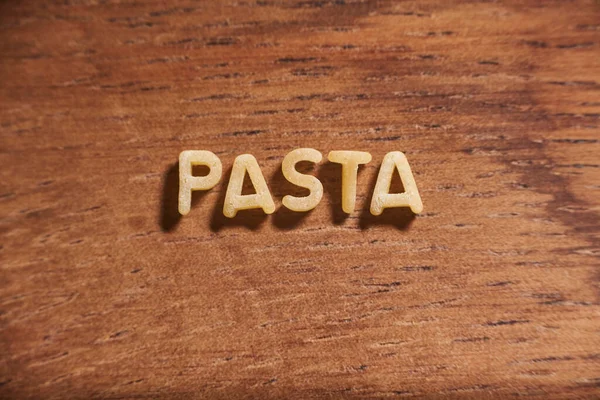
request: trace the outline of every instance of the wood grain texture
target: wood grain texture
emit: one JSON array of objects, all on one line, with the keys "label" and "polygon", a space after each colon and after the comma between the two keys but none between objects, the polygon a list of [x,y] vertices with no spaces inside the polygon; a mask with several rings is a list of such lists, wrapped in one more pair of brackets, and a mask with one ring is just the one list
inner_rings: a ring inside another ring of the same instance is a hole
[{"label": "wood grain texture", "polygon": [[[600,398],[600,200],[600,3],[593,1],[402,1],[256,0],[243,1],[14,1],[0,3],[0,230],[0,397],[7,398],[464,398]],[[327,191],[319,207],[306,215],[279,210],[270,217],[245,211],[229,222],[220,212],[234,156],[248,152],[256,156],[280,208],[281,197],[296,190],[283,180],[279,165],[288,150],[309,146],[324,152],[345,149],[370,151],[374,160],[360,171],[356,213],[345,217],[340,208],[340,168],[325,162],[315,168]],[[368,203],[382,155],[399,149],[408,155],[426,210],[416,218],[404,210],[389,210],[377,218],[368,214]],[[215,151],[224,163],[224,179],[210,192],[195,195],[191,214],[181,219],[177,213],[177,156],[185,148]]]}]

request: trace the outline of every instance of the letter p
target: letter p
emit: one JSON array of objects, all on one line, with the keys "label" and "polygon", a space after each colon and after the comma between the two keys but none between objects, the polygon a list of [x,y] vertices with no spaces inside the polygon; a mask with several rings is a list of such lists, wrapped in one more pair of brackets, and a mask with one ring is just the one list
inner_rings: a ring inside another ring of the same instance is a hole
[{"label": "letter p", "polygon": [[[179,156],[179,185],[178,210],[181,215],[187,215],[191,208],[191,201],[192,191],[199,190],[208,190],[214,187],[219,181],[222,175],[222,165],[220,159],[213,153],[209,151],[197,150],[187,150],[181,152]],[[195,165],[203,165],[209,167],[209,173],[205,176],[193,176],[192,170]]]}]

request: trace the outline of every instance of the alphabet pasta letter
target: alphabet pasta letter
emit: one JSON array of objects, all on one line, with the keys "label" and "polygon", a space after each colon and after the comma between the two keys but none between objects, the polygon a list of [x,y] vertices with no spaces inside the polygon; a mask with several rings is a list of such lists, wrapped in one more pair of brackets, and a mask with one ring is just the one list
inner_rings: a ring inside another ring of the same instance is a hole
[{"label": "alphabet pasta letter", "polygon": [[[263,175],[255,157],[250,154],[244,154],[236,157],[233,165],[229,183],[227,188],[223,211],[224,215],[229,218],[233,218],[239,210],[262,208],[266,214],[272,214],[275,210],[275,205]],[[243,183],[246,171],[257,194],[242,195]]]},{"label": "alphabet pasta letter", "polygon": [[[179,185],[178,208],[180,215],[187,215],[191,207],[191,192],[195,190],[208,190],[214,187],[220,180],[222,173],[222,164],[218,157],[213,153],[209,151],[191,150],[181,151],[179,158]],[[206,165],[210,170],[208,175],[199,177],[192,175],[192,167],[196,165]]]},{"label": "alphabet pasta letter", "polygon": [[310,148],[301,148],[292,151],[286,155],[282,163],[282,171],[285,178],[290,182],[298,186],[306,188],[310,190],[310,194],[305,197],[297,197],[289,195],[284,196],[282,202],[284,206],[293,211],[303,212],[311,210],[317,206],[322,198],[323,194],[323,185],[316,177],[300,173],[295,168],[296,163],[303,161],[309,161],[315,163],[319,163],[322,159],[322,154],[317,150]]},{"label": "alphabet pasta letter", "polygon": [[[401,151],[387,153],[382,162],[373,194],[370,210],[373,215],[380,215],[385,208],[402,207],[409,206],[416,215],[423,210],[423,205],[410,167],[406,157]],[[404,193],[389,194],[391,183],[393,174],[395,169],[398,169],[405,191]]]},{"label": "alphabet pasta letter", "polygon": [[345,213],[352,213],[355,207],[357,184],[357,173],[359,164],[366,164],[370,162],[372,158],[368,152],[354,151],[331,151],[328,155],[329,161],[336,163],[342,164],[342,208]]}]

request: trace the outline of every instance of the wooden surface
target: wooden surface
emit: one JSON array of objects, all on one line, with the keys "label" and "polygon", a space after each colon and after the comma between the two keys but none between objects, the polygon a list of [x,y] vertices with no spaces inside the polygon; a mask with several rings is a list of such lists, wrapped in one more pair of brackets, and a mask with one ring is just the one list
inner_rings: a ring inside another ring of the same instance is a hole
[{"label": "wooden surface", "polygon": [[[202,2],[198,1],[4,1],[0,5],[0,230],[0,398],[383,398],[387,397],[480,398],[600,398],[599,216],[600,212],[600,3],[581,1],[478,2],[472,1],[379,2],[314,0]],[[326,152],[345,148],[372,152],[373,161],[360,171],[356,212],[346,219],[340,209],[340,168],[325,162],[315,168],[327,194],[317,209],[306,215],[281,210],[269,217],[245,211],[229,222],[220,212],[234,156],[249,152],[257,157],[279,207],[282,195],[295,192],[278,170],[286,152],[305,145]],[[415,218],[406,209],[371,218],[367,205],[383,154],[398,150],[407,153],[423,198],[425,213]],[[184,149],[208,149],[220,155],[225,176],[213,191],[195,195],[191,214],[181,219],[177,213],[177,156]]]}]

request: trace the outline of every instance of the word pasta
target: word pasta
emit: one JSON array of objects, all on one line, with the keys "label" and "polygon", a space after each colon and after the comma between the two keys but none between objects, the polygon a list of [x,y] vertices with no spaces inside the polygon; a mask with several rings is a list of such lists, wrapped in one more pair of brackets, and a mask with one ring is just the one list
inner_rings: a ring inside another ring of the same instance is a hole
[{"label": "word pasta", "polygon": [[[416,214],[422,212],[423,206],[410,166],[403,152],[396,151],[386,154],[382,162],[370,205],[370,212],[374,215],[380,215],[385,208],[408,207]],[[226,192],[223,213],[227,218],[233,218],[239,210],[262,208],[266,214],[272,214],[275,210],[275,204],[258,163],[254,156],[246,153],[235,158]],[[213,152],[202,150],[187,150],[180,153],[179,160],[179,198],[178,207],[180,214],[185,215],[190,212],[192,191],[212,189],[220,181],[222,174],[222,165],[220,160]],[[322,159],[322,154],[313,148],[301,148],[292,151],[286,155],[282,163],[282,171],[284,176],[290,183],[309,190],[310,194],[304,197],[284,196],[282,202],[285,207],[293,211],[304,212],[314,209],[323,198],[323,185],[315,176],[299,173],[295,167],[298,162],[307,161],[318,164]],[[371,161],[372,157],[368,152],[356,151],[332,151],[327,155],[330,162],[342,164],[342,208],[345,213],[352,213],[355,207],[358,167]],[[393,174],[397,168],[405,189],[404,193],[389,194]],[[255,194],[242,195],[243,181],[247,173],[254,188]],[[209,167],[209,173],[204,176],[194,176],[191,169],[198,165]]]}]

